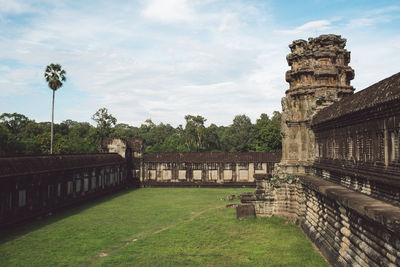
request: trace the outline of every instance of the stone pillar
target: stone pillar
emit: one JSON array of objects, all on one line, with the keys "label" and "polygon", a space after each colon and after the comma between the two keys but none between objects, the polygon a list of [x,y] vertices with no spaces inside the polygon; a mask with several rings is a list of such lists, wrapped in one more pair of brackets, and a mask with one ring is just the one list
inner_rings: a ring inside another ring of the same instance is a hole
[{"label": "stone pillar", "polygon": [[276,169],[275,173],[283,173],[287,175],[306,174],[308,165],[309,167],[315,158],[315,139],[314,134],[310,127],[312,117],[320,110],[347,96],[353,94],[354,88],[350,86],[350,82],[354,77],[354,70],[348,64],[350,60],[350,52],[345,49],[346,40],[340,36],[331,34],[329,35],[322,35],[316,38],[309,38],[308,41],[302,40],[296,40],[290,45],[291,53],[287,55],[287,60],[288,64],[291,68],[286,74],[286,80],[290,86],[286,92],[286,96],[282,100],[282,118],[281,125],[282,147],[282,158]]},{"label": "stone pillar", "polygon": [[276,164],[271,177],[258,177],[254,203],[257,216],[282,216],[297,221],[304,212],[304,197],[298,176],[312,173],[311,167],[316,156],[316,147],[315,136],[310,126],[312,118],[318,111],[352,94],[354,89],[349,83],[354,77],[354,71],[348,64],[350,60],[350,53],[345,48],[346,40],[337,35],[322,35],[316,38],[309,38],[308,41],[302,40],[295,40],[290,46],[291,52],[287,57],[287,62],[291,68],[286,74],[286,80],[290,85],[282,102],[281,134],[282,138],[282,158],[280,163]]}]

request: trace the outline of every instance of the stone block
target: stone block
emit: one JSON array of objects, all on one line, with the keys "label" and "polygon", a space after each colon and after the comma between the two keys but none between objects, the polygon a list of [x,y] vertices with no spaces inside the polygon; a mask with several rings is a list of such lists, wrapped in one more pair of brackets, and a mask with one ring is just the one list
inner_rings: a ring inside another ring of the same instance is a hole
[{"label": "stone block", "polygon": [[255,209],[254,205],[250,204],[251,205],[240,205],[236,207],[236,215],[238,219],[242,218],[243,217],[255,217]]}]

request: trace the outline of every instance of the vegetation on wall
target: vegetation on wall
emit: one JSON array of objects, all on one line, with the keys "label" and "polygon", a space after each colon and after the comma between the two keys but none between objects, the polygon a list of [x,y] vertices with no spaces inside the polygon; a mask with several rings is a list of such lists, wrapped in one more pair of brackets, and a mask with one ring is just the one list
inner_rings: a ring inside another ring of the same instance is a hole
[{"label": "vegetation on wall", "polygon": [[[117,122],[116,118],[108,112],[107,108],[101,108],[91,117],[97,126],[93,126],[87,122],[79,122],[68,120],[54,125],[54,136],[53,153],[87,153],[98,152],[100,148],[99,144],[101,139],[105,137],[134,138],[141,138],[146,141],[146,152],[180,152],[203,151],[223,151],[230,152],[261,151],[272,152],[281,150],[280,122],[281,118],[280,112],[275,111],[270,119],[267,114],[262,114],[254,125],[247,115],[237,115],[230,126],[218,126],[212,123],[206,128],[205,123],[207,119],[198,115],[185,115],[186,124],[176,127],[162,123],[156,124],[149,118],[139,127]],[[49,154],[51,122],[36,122],[22,114],[14,113],[3,113],[0,117],[0,155],[31,154]]]}]

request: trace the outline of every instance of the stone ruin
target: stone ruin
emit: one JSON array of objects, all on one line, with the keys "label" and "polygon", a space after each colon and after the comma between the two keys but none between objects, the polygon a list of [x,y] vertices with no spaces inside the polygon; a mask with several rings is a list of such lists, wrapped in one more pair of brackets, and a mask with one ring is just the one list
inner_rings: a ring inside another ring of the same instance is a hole
[{"label": "stone ruin", "polygon": [[144,153],[145,143],[140,139],[130,139],[108,138],[102,140],[101,145],[104,153],[57,155],[29,155],[9,157],[0,157],[0,228],[6,228],[34,218],[47,215],[68,206],[81,204],[86,201],[127,188],[159,186],[175,187],[179,186],[192,187],[255,187],[255,175],[271,173],[275,163],[279,162],[282,153],[266,152],[230,153],[221,152],[167,153]]},{"label": "stone ruin", "polygon": [[337,35],[322,35],[307,41],[301,40],[294,41],[290,46],[291,52],[286,58],[291,69],[286,74],[286,80],[291,85],[282,101],[282,120],[281,124],[282,146],[282,161],[275,166],[272,175],[256,175],[257,187],[255,193],[243,196],[242,200],[246,205],[253,204],[257,216],[281,216],[297,222],[333,266],[400,266],[400,151],[399,147],[400,135],[400,72],[355,94],[350,82],[354,77],[354,70],[347,65],[350,61],[350,53],[345,48],[346,40]]},{"label": "stone ruin", "polygon": [[53,211],[74,204],[79,204],[126,187],[149,186],[229,186],[256,185],[256,191],[242,196],[241,201],[246,204],[238,208],[238,216],[281,216],[297,222],[304,231],[333,266],[400,266],[400,72],[354,94],[350,82],[354,77],[354,70],[348,66],[351,54],[345,48],[346,40],[337,35],[322,35],[314,39],[294,41],[290,46],[291,52],[286,58],[291,69],[286,73],[286,79],[290,86],[282,100],[282,156],[278,153],[216,153],[212,152],[194,153],[145,153],[143,140],[104,139],[102,143],[104,151],[114,153],[96,154],[0,157],[0,227],[6,227]]},{"label": "stone ruin", "polygon": [[112,152],[117,153],[126,159],[128,171],[139,186],[147,187],[156,186],[169,186],[173,187],[182,186],[217,187],[215,186],[242,187],[255,187],[255,181],[254,176],[260,174],[271,174],[275,164],[281,160],[281,152],[160,152],[144,153],[145,143],[139,139],[133,139],[107,138],[102,140],[102,150],[105,152]]},{"label": "stone ruin", "polygon": [[284,173],[291,174],[305,174],[308,166],[312,165],[315,158],[315,139],[314,134],[311,128],[311,119],[322,109],[332,104],[353,93],[354,89],[349,83],[354,77],[354,70],[347,65],[350,61],[350,52],[345,49],[346,40],[335,35],[323,35],[317,38],[310,38],[308,42],[303,40],[298,40],[289,45],[291,52],[287,57],[287,61],[292,70],[286,71],[286,81],[291,85],[286,92],[286,96],[282,100],[282,118],[281,125],[282,147],[283,154],[281,162],[279,166]]}]

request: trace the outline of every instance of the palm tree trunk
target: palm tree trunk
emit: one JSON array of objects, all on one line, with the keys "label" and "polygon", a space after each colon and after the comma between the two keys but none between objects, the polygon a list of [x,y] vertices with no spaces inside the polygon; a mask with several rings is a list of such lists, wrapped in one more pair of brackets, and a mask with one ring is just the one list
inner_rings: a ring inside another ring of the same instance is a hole
[{"label": "palm tree trunk", "polygon": [[51,130],[51,141],[50,154],[53,154],[53,132],[54,116],[54,106],[55,94],[55,90],[53,90],[52,106],[52,115]]}]

